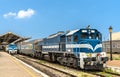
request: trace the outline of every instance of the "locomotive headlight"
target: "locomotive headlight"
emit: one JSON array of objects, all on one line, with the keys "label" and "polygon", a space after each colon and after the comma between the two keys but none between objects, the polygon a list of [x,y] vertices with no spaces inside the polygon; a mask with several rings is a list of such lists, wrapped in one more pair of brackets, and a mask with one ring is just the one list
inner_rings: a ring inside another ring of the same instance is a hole
[{"label": "locomotive headlight", "polygon": [[106,57],[106,52],[102,52],[100,53],[102,57]]},{"label": "locomotive headlight", "polygon": [[92,56],[89,52],[87,55],[87,57],[91,57]]},{"label": "locomotive headlight", "polygon": [[72,49],[67,49],[68,52],[72,52]]},{"label": "locomotive headlight", "polygon": [[69,50],[68,48],[68,52],[71,52],[70,48]]},{"label": "locomotive headlight", "polygon": [[91,30],[92,33],[95,33],[95,30]]},{"label": "locomotive headlight", "polygon": [[86,58],[87,57],[86,53],[80,53],[80,58]]}]

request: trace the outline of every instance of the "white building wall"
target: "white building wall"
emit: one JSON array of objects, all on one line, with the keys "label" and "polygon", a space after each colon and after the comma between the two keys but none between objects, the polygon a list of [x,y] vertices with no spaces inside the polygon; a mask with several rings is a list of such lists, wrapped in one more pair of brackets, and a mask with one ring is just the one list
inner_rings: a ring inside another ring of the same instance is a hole
[{"label": "white building wall", "polygon": [[112,40],[120,40],[120,32],[114,32],[116,33],[112,33]]}]

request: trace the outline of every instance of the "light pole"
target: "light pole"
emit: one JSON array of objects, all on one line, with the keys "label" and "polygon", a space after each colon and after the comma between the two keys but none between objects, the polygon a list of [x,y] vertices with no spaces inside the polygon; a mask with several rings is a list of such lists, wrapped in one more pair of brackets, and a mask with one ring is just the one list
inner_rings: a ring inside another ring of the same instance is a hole
[{"label": "light pole", "polygon": [[112,27],[110,25],[109,29],[110,37],[110,60],[112,60]]}]

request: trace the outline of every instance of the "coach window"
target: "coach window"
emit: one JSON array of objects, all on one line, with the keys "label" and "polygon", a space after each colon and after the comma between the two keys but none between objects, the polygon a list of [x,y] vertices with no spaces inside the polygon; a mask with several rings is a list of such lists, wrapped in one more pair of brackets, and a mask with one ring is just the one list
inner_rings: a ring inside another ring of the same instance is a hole
[{"label": "coach window", "polygon": [[114,48],[116,48],[116,44],[114,42],[112,46]]},{"label": "coach window", "polygon": [[120,44],[117,44],[117,48],[120,48]]},{"label": "coach window", "polygon": [[78,42],[78,35],[75,35],[74,38],[74,42]]}]

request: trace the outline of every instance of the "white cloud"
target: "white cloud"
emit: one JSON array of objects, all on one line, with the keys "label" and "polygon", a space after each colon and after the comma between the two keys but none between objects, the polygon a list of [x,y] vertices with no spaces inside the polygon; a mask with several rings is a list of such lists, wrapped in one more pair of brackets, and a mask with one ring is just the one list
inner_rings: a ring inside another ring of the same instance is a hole
[{"label": "white cloud", "polygon": [[35,11],[32,9],[28,9],[27,11],[24,10],[20,10],[17,15],[17,18],[21,18],[32,17],[30,16],[34,15]]},{"label": "white cloud", "polygon": [[16,16],[16,13],[10,12],[3,15],[4,18],[12,17]]},{"label": "white cloud", "polygon": [[4,18],[8,18],[11,17],[19,19],[28,18],[29,18],[35,14],[35,11],[32,9],[29,9],[25,10],[20,10],[16,13],[10,12],[3,15]]}]

